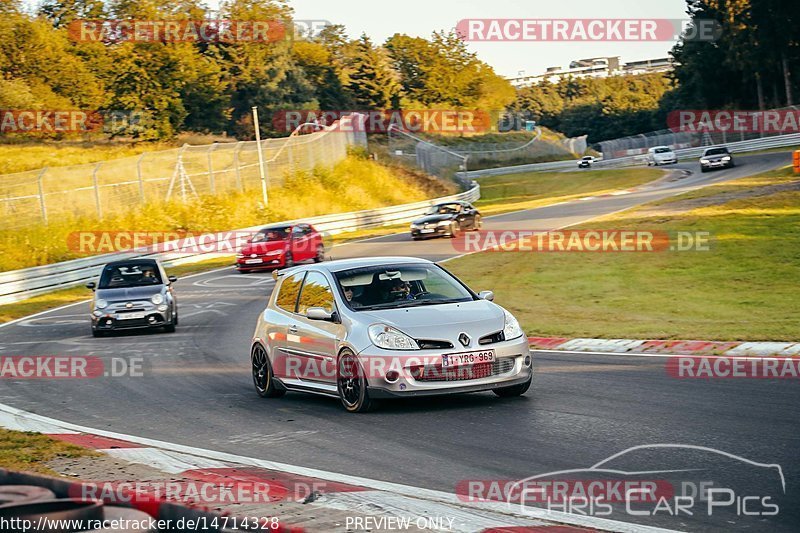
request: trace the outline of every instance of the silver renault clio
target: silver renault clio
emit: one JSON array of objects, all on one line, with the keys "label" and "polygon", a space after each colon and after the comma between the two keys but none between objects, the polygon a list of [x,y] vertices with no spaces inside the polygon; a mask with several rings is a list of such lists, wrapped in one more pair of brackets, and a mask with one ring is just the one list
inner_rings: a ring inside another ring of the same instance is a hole
[{"label": "silver renault clio", "polygon": [[338,397],[348,412],[368,411],[376,399],[491,391],[502,397],[523,395],[530,386],[533,373],[527,339],[513,315],[493,302],[492,291],[476,293],[439,265],[423,259],[403,257],[379,257],[335,261],[286,269],[275,273],[277,283],[266,308],[259,318],[251,346],[252,375],[257,393],[263,397],[281,397],[288,391],[300,391]]}]

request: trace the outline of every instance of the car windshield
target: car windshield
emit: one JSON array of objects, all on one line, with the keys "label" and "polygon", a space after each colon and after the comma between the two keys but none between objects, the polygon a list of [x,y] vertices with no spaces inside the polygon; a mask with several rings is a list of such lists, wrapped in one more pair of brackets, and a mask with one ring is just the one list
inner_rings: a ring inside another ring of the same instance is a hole
[{"label": "car windshield", "polygon": [[291,228],[287,227],[280,228],[267,228],[260,231],[254,235],[250,242],[253,243],[273,241],[282,241],[288,239],[289,233]]},{"label": "car windshield", "polygon": [[668,153],[672,151],[670,148],[666,147],[655,148],[655,153]]},{"label": "car windshield", "polygon": [[426,212],[427,215],[444,214],[454,214],[460,212],[461,208],[460,204],[443,204],[439,205],[431,206]]},{"label": "car windshield", "polygon": [[713,148],[708,150],[703,154],[707,156],[728,154],[728,152],[727,148]]},{"label": "car windshield", "polygon": [[417,264],[400,264],[398,265],[384,265],[347,270],[335,274],[339,288],[349,306],[356,311],[367,310],[411,307],[470,301],[474,299],[473,294],[451,275],[437,265]]},{"label": "car windshield", "polygon": [[584,161],[589,161],[593,160],[593,156],[586,156],[582,158]]},{"label": "car windshield", "polygon": [[160,285],[162,282],[158,267],[152,263],[131,263],[129,264],[120,264],[108,265],[104,268],[99,281],[99,289],[108,289]]}]

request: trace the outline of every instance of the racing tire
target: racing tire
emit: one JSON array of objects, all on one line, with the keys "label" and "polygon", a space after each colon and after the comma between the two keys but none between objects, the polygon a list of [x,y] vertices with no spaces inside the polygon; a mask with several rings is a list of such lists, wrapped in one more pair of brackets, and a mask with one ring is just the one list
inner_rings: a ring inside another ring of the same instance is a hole
[{"label": "racing tire", "polygon": [[97,329],[92,328],[92,336],[96,338],[106,337],[105,336],[105,332],[96,330]]},{"label": "racing tire", "polygon": [[520,384],[507,387],[498,388],[493,390],[494,394],[499,397],[504,398],[515,397],[523,395],[529,389],[532,382],[532,376],[525,382]]},{"label": "racing tire", "polygon": [[256,391],[259,396],[263,398],[278,398],[284,396],[286,392],[285,389],[280,389],[275,386],[271,364],[265,348],[259,344],[255,344],[251,350],[251,364],[253,380]]},{"label": "racing tire", "polygon": [[473,226],[473,230],[475,231],[479,231],[482,227],[482,220],[480,215],[476,215],[474,221]]},{"label": "racing tire", "polygon": [[453,222],[450,227],[450,232],[449,237],[452,238],[457,238],[460,234],[461,233],[460,224],[457,222]]},{"label": "racing tire", "polygon": [[284,268],[290,268],[294,266],[295,264],[292,253],[291,252],[287,252],[284,259]]},{"label": "racing tire", "polygon": [[369,411],[374,407],[374,403],[370,398],[367,384],[367,380],[363,368],[355,354],[348,349],[344,349],[341,353],[337,367],[337,389],[341,403],[348,412],[355,413],[364,413]]},{"label": "racing tire", "polygon": [[317,245],[316,253],[314,259],[314,263],[320,263],[324,261],[325,259],[325,251],[324,246],[320,245],[318,247]]}]

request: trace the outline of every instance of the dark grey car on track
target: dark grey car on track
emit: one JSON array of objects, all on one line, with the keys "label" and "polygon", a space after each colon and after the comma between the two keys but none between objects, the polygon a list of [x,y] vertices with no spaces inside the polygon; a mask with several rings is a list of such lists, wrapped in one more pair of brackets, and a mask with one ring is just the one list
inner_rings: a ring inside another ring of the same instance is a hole
[{"label": "dark grey car on track", "polygon": [[411,237],[415,240],[431,237],[447,236],[453,238],[457,237],[464,230],[479,230],[482,224],[480,212],[468,202],[454,201],[433,205],[425,212],[424,216],[413,221],[410,226]]},{"label": "dark grey car on track", "polygon": [[168,276],[159,262],[152,259],[137,259],[112,262],[103,267],[98,283],[91,282],[86,285],[95,292],[91,304],[91,324],[93,336],[97,337],[113,331],[136,329],[161,328],[168,332],[174,332],[178,322],[178,308],[172,285],[178,279],[173,276]]}]

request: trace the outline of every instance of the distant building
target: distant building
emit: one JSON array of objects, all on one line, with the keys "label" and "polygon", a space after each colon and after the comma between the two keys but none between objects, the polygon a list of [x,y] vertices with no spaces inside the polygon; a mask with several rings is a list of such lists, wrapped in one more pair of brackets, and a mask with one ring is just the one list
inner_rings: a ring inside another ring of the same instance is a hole
[{"label": "distant building", "polygon": [[559,66],[546,68],[545,73],[536,75],[521,75],[507,79],[513,86],[518,87],[537,84],[545,80],[556,84],[560,79],[569,77],[578,78],[603,78],[616,75],[639,74],[670,71],[673,67],[671,58],[662,58],[620,63],[620,56],[580,59],[572,61],[566,69]]}]

